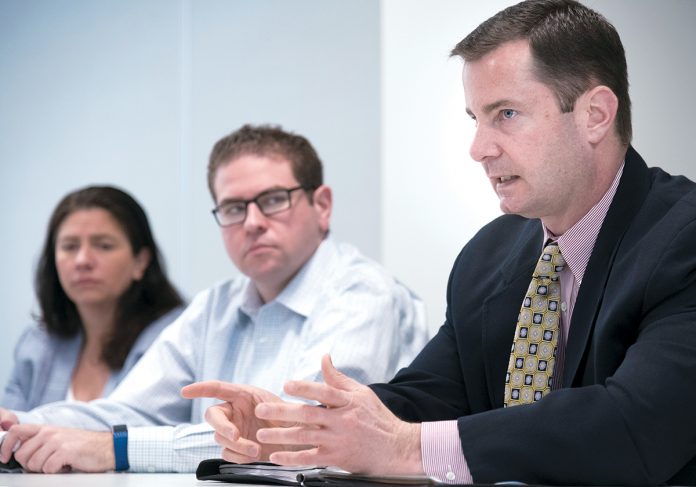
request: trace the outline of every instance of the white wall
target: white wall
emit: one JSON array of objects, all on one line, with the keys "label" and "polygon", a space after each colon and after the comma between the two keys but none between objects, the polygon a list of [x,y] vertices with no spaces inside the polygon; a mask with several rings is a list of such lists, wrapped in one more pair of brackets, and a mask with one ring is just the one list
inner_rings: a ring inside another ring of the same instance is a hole
[{"label": "white wall", "polygon": [[[382,123],[383,199],[382,254],[386,264],[427,301],[430,327],[434,330],[444,321],[446,283],[453,260],[464,245],[482,225],[500,213],[497,200],[480,166],[468,156],[468,147],[473,135],[473,123],[465,114],[461,77],[461,60],[448,58],[450,50],[483,20],[515,2],[498,0],[478,1],[446,0],[382,0]],[[696,2],[685,0],[587,0],[587,4],[605,15],[618,28],[627,52],[634,119],[634,145],[650,165],[659,165],[671,172],[696,177],[688,142],[696,131],[696,99],[693,95],[696,59],[692,52],[696,39],[693,23],[696,19]]]},{"label": "white wall", "polygon": [[186,296],[236,272],[226,255],[210,210],[213,206],[206,185],[207,156],[214,142],[244,123],[277,123],[308,136],[325,164],[325,180],[334,187],[335,210],[331,229],[338,239],[351,240],[369,256],[380,258],[380,213],[379,4],[371,0],[266,0],[232,1],[210,0],[0,0],[0,255],[4,256],[0,284],[1,329],[0,352],[0,387],[4,386],[12,362],[11,355],[15,340],[35,309],[32,286],[33,271],[50,213],[62,194],[90,183],[117,183],[133,193],[146,209],[174,280]]},{"label": "white wall", "polygon": [[[447,59],[449,50],[477,24],[511,2],[446,0],[57,0],[0,0],[0,255],[4,256],[0,286],[0,384],[4,384],[11,362],[11,349],[34,307],[31,277],[48,216],[58,199],[69,190],[90,183],[114,183],[129,189],[145,205],[175,281],[187,295],[235,272],[224,253],[217,229],[209,213],[211,205],[205,182],[205,160],[214,141],[245,122],[276,122],[309,136],[326,164],[326,178],[336,191],[333,231],[338,238],[355,242],[365,253],[382,261],[426,300],[433,330],[443,321],[446,280],[455,255],[476,230],[500,211],[480,168],[467,157],[473,126],[464,113],[459,61]],[[686,143],[695,131],[693,86],[696,62],[688,47],[696,45],[696,2],[685,0],[589,0],[589,4],[614,21],[626,45],[635,115],[635,145],[651,163],[696,178]]]}]

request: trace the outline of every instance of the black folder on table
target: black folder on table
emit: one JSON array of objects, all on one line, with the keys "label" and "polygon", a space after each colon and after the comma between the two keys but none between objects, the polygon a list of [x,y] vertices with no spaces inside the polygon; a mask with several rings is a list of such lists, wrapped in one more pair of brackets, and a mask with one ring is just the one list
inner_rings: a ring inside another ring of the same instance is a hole
[{"label": "black folder on table", "polygon": [[14,460],[13,456],[8,463],[0,463],[0,473],[20,473],[23,471],[21,465]]},{"label": "black folder on table", "polygon": [[312,466],[300,467],[287,467],[265,462],[260,462],[248,464],[237,464],[218,459],[209,459],[201,462],[196,472],[197,480],[215,480],[236,483],[284,485],[314,487],[326,487],[332,485],[350,487],[394,487],[398,486],[413,487],[421,487],[443,485],[440,481],[430,477],[422,476],[377,476],[354,474],[337,469]]}]

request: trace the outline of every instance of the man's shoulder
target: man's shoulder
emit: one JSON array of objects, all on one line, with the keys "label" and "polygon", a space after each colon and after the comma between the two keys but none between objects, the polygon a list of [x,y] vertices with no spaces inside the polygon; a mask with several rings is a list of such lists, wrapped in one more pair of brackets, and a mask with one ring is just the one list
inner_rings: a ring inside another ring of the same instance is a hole
[{"label": "man's shoulder", "polygon": [[234,277],[219,281],[213,285],[198,292],[183,311],[180,316],[175,322],[185,323],[202,319],[207,316],[208,318],[215,317],[232,309],[236,309],[241,305],[245,289],[250,279],[240,273],[240,274]]},{"label": "man's shoulder", "polygon": [[301,294],[314,296],[313,301],[317,304],[323,302],[327,303],[337,300],[354,299],[373,300],[396,299],[402,302],[415,299],[412,292],[379,263],[364,254],[354,246],[350,244],[327,239],[322,244],[302,276],[301,283],[302,289]]},{"label": "man's shoulder", "polygon": [[696,183],[683,175],[673,175],[658,167],[651,167],[648,171],[650,176],[651,184],[648,197],[667,205],[685,204],[692,207],[696,199]]},{"label": "man's shoulder", "polygon": [[[336,318],[354,316],[349,320],[358,323],[366,316],[382,316],[384,312],[393,318],[402,320],[404,328],[412,325],[408,323],[425,323],[422,301],[404,284],[379,263],[363,254],[351,244],[330,241],[324,243],[329,245],[322,248],[323,256],[312,264],[315,269],[304,278],[311,277],[311,281],[303,291],[303,295],[312,297],[304,300],[305,309],[310,320],[319,330],[332,326]],[[326,320],[326,316],[333,316],[332,320]],[[382,323],[386,331],[388,323]],[[329,248],[331,255],[327,257]]]},{"label": "man's shoulder", "polygon": [[144,353],[164,330],[177,320],[185,308],[182,304],[170,310],[149,324],[139,335],[131,351],[133,353],[139,356]]},{"label": "man's shoulder", "polygon": [[[666,241],[670,239],[670,235],[676,234],[696,220],[696,184],[685,176],[673,175],[658,167],[649,167],[645,173],[647,176],[645,190],[638,189],[634,191],[632,186],[626,187],[620,195],[618,192],[612,205],[614,212],[607,215],[607,220],[614,225],[621,224],[621,220],[630,220],[626,233],[628,242],[634,242],[656,240]],[[638,186],[638,179],[634,177],[630,181]]]},{"label": "man's shoulder", "polygon": [[639,248],[645,260],[652,254],[654,260],[658,260],[672,244],[677,245],[684,240],[691,241],[696,238],[696,183],[683,176],[673,176],[658,168],[650,168],[649,173],[651,182],[649,190],[640,207],[633,216],[622,240],[624,252],[631,247]]},{"label": "man's shoulder", "polygon": [[198,302],[222,299],[228,299],[232,297],[239,296],[244,292],[249,281],[247,277],[240,273],[239,275],[221,280],[215,283],[211,286],[200,291],[195,295],[191,302],[191,304]]},{"label": "man's shoulder", "polygon": [[665,210],[683,200],[687,204],[695,199],[696,183],[685,176],[671,174],[661,167],[655,166],[649,167],[648,164],[631,145],[627,151],[625,157],[624,169],[621,182],[612,206],[633,206],[637,200],[643,210],[656,211]]},{"label": "man's shoulder", "polygon": [[358,284],[377,287],[390,287],[399,284],[390,272],[378,262],[360,252],[357,248],[350,244],[341,242],[332,242],[335,251],[329,265],[324,268],[327,281],[333,283],[336,287],[354,286]]}]

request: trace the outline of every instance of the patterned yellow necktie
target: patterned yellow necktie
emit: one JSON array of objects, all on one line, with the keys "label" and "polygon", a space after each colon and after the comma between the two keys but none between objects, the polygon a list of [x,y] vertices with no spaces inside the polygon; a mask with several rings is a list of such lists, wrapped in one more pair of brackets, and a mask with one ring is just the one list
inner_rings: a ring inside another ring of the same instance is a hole
[{"label": "patterned yellow necktie", "polygon": [[559,336],[560,318],[560,304],[561,300],[559,274],[565,266],[565,262],[555,241],[545,247],[535,269],[518,317],[512,349],[505,381],[504,407],[531,403],[539,400],[550,391]]}]

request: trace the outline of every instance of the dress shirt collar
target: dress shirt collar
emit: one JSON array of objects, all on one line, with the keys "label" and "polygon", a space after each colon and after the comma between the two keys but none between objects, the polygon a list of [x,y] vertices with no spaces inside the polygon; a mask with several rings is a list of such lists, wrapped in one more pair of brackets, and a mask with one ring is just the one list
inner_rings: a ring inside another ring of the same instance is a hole
[{"label": "dress shirt collar", "polygon": [[337,252],[336,243],[328,237],[320,243],[315,252],[274,300],[264,304],[256,288],[250,280],[246,284],[240,311],[252,318],[257,314],[261,307],[277,303],[304,317],[308,317],[315,306],[323,288],[326,274],[331,261]]},{"label": "dress shirt collar", "polygon": [[331,274],[332,262],[338,252],[334,241],[328,237],[320,243],[316,251],[277,297],[276,301],[298,314],[307,317],[311,314],[326,285],[326,276]]},{"label": "dress shirt collar", "polygon": [[264,303],[258,291],[250,279],[246,278],[246,283],[243,290],[242,301],[238,310],[249,317],[255,317],[261,307]]},{"label": "dress shirt collar", "polygon": [[619,169],[611,185],[600,201],[596,204],[575,224],[560,237],[554,235],[544,225],[544,242],[551,240],[557,240],[561,252],[578,285],[581,283],[595,243],[603,222],[616,192],[624,167],[625,161]]}]

